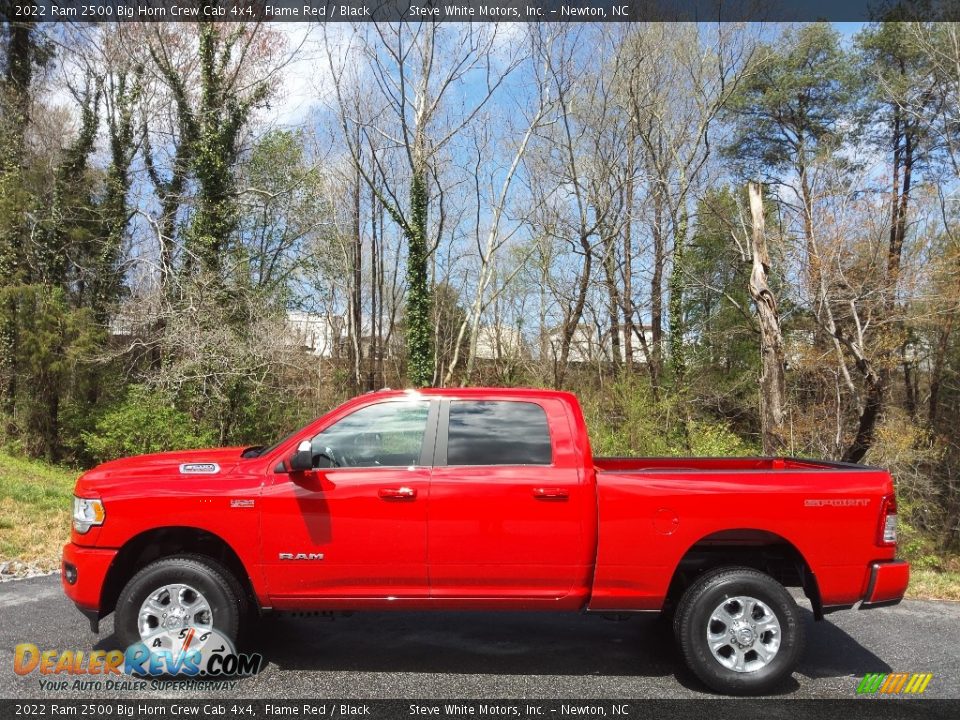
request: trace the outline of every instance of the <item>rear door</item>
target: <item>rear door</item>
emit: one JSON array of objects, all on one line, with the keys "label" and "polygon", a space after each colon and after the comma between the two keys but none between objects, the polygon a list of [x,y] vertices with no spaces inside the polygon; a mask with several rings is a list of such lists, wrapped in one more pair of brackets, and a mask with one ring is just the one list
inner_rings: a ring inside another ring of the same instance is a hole
[{"label": "rear door", "polygon": [[567,416],[562,403],[547,398],[541,401],[452,399],[441,402],[434,471],[431,477],[428,528],[428,563],[432,598],[559,598],[567,595],[583,573],[582,553],[585,543],[582,515],[586,498],[578,467],[557,455],[550,428],[558,426],[566,431]]}]

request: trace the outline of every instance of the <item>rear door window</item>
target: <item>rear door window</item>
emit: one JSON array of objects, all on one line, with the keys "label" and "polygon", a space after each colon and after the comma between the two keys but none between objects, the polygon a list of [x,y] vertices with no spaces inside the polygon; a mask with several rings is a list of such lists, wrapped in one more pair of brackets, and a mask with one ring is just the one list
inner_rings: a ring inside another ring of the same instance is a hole
[{"label": "rear door window", "polygon": [[506,465],[549,465],[552,461],[552,447],[546,414],[543,408],[535,403],[516,401],[450,401],[447,447],[447,465],[457,466]]}]

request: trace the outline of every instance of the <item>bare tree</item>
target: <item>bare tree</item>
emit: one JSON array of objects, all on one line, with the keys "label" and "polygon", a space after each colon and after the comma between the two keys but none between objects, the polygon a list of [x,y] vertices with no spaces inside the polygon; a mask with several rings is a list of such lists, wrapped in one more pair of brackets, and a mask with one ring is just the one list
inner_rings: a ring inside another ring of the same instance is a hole
[{"label": "bare tree", "polygon": [[[719,26],[710,34],[691,24],[637,26],[624,41],[635,59],[625,61],[629,70],[621,82],[621,94],[630,114],[631,133],[640,146],[640,158],[647,177],[648,205],[647,221],[653,246],[652,270],[650,281],[651,350],[647,361],[653,386],[657,389],[663,369],[664,273],[672,256],[672,268],[669,280],[670,361],[679,377],[684,373],[684,331],[681,312],[683,285],[682,258],[690,224],[689,202],[711,160],[711,134],[720,113],[738,93],[743,80],[751,74],[755,41],[745,27],[736,24]],[[668,234],[673,234],[672,248],[668,249]]]},{"label": "bare tree", "polygon": [[[426,385],[434,379],[434,358],[431,348],[431,289],[429,285],[429,263],[440,236],[430,231],[431,183],[438,175],[437,161],[445,147],[473,120],[517,64],[515,60],[498,49],[499,25],[470,25],[455,30],[432,22],[416,23],[357,25],[345,51],[334,47],[335,41],[325,29],[328,63],[334,83],[337,108],[344,140],[360,174],[407,239],[407,295],[406,320],[410,379],[416,385]],[[381,182],[360,161],[361,143],[358,139],[372,134],[382,136],[389,150],[398,152],[404,159],[408,184],[405,191],[390,181],[391,175],[384,171],[385,158],[378,155],[372,158]],[[446,98],[461,82],[476,82],[480,87],[475,100],[455,111]],[[362,56],[370,73],[369,79],[351,76],[349,62]],[[360,81],[369,81],[361,89]]]},{"label": "bare tree", "polygon": [[764,455],[774,455],[781,454],[785,445],[783,431],[784,411],[786,400],[786,387],[784,369],[784,349],[775,297],[768,284],[770,260],[766,239],[763,202],[760,187],[750,182],[749,187],[750,210],[752,219],[751,250],[752,254],[752,269],[749,286],[750,294],[754,301],[759,322],[762,369],[760,380],[761,432]]},{"label": "bare tree", "polygon": [[552,358],[554,387],[561,387],[564,383],[574,339],[580,327],[590,290],[597,232],[610,209],[609,205],[595,207],[589,191],[597,169],[591,167],[591,154],[597,147],[597,133],[601,132],[611,108],[609,89],[598,75],[583,65],[584,31],[577,27],[553,45],[553,52],[547,55],[546,74],[556,101],[556,123],[544,137],[544,143],[527,173],[534,179],[532,189],[539,194],[536,204],[540,209],[532,227],[533,233],[551,239],[548,244],[563,247],[571,257],[569,277],[552,285],[562,311],[557,339],[547,330]]},{"label": "bare tree", "polygon": [[[497,190],[490,193],[492,202],[488,209],[490,214],[487,224],[485,240],[481,243],[481,212],[482,193],[480,185],[482,175],[480,166],[483,160],[483,150],[478,147],[475,190],[477,207],[476,224],[477,249],[479,266],[476,271],[476,278],[472,301],[469,305],[463,322],[460,326],[453,356],[444,379],[445,384],[450,382],[459,362],[460,342],[468,331],[467,356],[464,372],[464,383],[469,382],[473,375],[475,365],[482,318],[488,307],[497,300],[500,294],[509,284],[519,269],[519,265],[501,281],[498,287],[491,287],[497,271],[496,256],[510,240],[518,226],[515,224],[512,231],[504,232],[502,226],[514,181],[522,167],[522,161],[531,141],[552,112],[554,103],[546,77],[546,57],[550,50],[555,29],[549,28],[544,31],[531,33],[529,38],[532,46],[533,74],[536,101],[532,113],[525,120],[526,127],[515,149]],[[497,331],[501,328],[498,322],[493,329]]]}]

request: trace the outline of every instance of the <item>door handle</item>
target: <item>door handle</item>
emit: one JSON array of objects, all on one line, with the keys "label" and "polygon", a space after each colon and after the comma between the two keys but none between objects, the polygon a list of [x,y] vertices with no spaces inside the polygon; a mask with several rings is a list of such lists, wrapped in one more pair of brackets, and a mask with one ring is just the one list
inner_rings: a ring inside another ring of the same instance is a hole
[{"label": "door handle", "polygon": [[554,487],[535,487],[533,490],[533,495],[536,499],[551,500],[567,500],[569,497],[569,492],[566,488]]},{"label": "door handle", "polygon": [[412,500],[416,498],[417,493],[416,489],[404,486],[403,487],[387,488],[383,488],[379,489],[378,494],[381,499],[388,500]]}]

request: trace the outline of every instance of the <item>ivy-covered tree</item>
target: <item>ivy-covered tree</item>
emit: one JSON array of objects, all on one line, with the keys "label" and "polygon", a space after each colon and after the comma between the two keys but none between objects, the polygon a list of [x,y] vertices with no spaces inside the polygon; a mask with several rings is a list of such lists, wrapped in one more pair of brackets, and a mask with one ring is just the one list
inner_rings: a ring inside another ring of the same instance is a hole
[{"label": "ivy-covered tree", "polygon": [[25,139],[30,120],[34,68],[45,64],[51,55],[40,31],[35,25],[18,20],[15,12],[23,7],[30,8],[34,3],[3,0],[0,4],[0,22],[2,26],[2,77],[0,81],[0,386],[0,409],[5,417],[8,433],[12,432],[18,386],[15,360],[18,346],[18,287],[29,280],[25,254],[28,234],[27,210],[32,205],[28,179],[30,165],[25,146]]},{"label": "ivy-covered tree", "polygon": [[253,111],[262,105],[272,89],[265,79],[250,79],[241,71],[249,53],[254,54],[252,46],[257,32],[242,25],[232,26],[211,22],[200,22],[196,67],[199,75],[199,94],[192,92],[189,75],[194,68],[179,66],[160,48],[151,47],[151,58],[160,71],[173,98],[181,134],[174,176],[169,179],[177,184],[169,191],[184,190],[187,170],[196,183],[193,212],[184,240],[184,268],[188,274],[195,271],[221,276],[224,253],[229,250],[237,227],[235,168],[242,149],[241,139],[249,124]]}]

